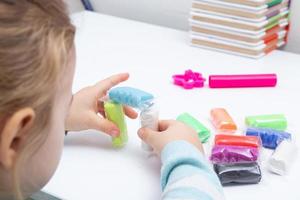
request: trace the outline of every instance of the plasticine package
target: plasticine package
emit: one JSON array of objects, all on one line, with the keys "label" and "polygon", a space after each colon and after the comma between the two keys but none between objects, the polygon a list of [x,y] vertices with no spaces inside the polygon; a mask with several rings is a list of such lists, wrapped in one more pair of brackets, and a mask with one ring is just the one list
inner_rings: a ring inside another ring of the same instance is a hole
[{"label": "plasticine package", "polygon": [[194,129],[197,132],[198,136],[202,143],[205,143],[209,138],[211,134],[209,129],[207,128],[195,118],[189,114],[187,113],[183,113],[179,115],[176,120],[179,121],[180,121]]},{"label": "plasticine package", "polygon": [[260,182],[261,178],[261,171],[259,165],[255,162],[251,162],[253,163],[247,163],[227,164],[214,164],[214,169],[218,176],[222,185],[237,184],[255,184]]},{"label": "plasticine package", "polygon": [[120,104],[112,102],[105,102],[104,104],[104,108],[107,119],[117,125],[120,130],[120,135],[116,137],[112,137],[112,142],[114,147],[119,148],[120,148],[126,145],[128,140],[127,129],[127,125],[125,119],[125,115],[123,110],[123,106]]},{"label": "plasticine package", "polygon": [[261,138],[262,144],[263,147],[272,149],[276,149],[279,144],[284,140],[291,140],[291,134],[287,132],[275,130],[276,129],[262,128],[248,128],[246,132],[246,135],[251,136],[258,136]]},{"label": "plasticine package", "polygon": [[237,130],[237,126],[230,115],[229,114],[224,108],[215,108],[210,111],[211,116],[211,119],[212,123],[217,130],[222,133],[233,133]]},{"label": "plasticine package", "polygon": [[268,164],[268,168],[270,171],[279,175],[285,175],[295,159],[298,155],[298,151],[296,146],[293,142],[286,140],[285,140],[281,142],[278,147],[273,154],[269,160]]},{"label": "plasticine package", "polygon": [[[143,109],[140,114],[140,118],[141,126],[142,127],[148,128],[155,131],[158,131],[159,127],[159,111],[156,105],[154,104],[147,108]],[[152,147],[143,142],[142,143],[142,148],[147,151],[152,151],[153,149]]]},{"label": "plasticine package", "polygon": [[259,148],[240,146],[231,146],[219,145],[215,145],[212,149],[210,160],[215,164],[227,164],[240,163],[255,162],[258,160],[259,154]]},{"label": "plasticine package", "polygon": [[288,122],[287,121],[286,117],[282,114],[270,114],[266,115],[248,116],[245,119],[246,124],[250,127],[269,128],[279,130],[286,130]]},{"label": "plasticine package", "polygon": [[228,134],[221,135],[221,134],[215,136],[215,142],[214,140],[215,145],[238,146],[252,147],[257,148],[261,147],[261,141],[259,137],[255,136],[234,135],[226,135]]}]

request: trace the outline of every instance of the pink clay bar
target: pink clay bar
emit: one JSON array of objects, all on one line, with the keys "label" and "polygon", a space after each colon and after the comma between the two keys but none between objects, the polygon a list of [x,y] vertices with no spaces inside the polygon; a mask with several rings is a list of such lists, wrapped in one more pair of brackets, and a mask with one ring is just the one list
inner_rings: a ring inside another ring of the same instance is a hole
[{"label": "pink clay bar", "polygon": [[209,87],[212,88],[229,88],[248,87],[275,87],[277,83],[277,75],[275,74],[245,74],[243,75],[210,75],[209,78]]}]

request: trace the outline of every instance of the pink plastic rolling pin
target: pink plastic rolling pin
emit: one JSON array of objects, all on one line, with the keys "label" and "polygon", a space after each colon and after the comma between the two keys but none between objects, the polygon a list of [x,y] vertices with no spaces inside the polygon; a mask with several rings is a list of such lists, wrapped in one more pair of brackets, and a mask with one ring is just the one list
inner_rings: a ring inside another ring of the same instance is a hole
[{"label": "pink plastic rolling pin", "polygon": [[209,78],[209,87],[212,88],[229,88],[248,87],[275,87],[277,83],[277,75],[275,74],[246,74],[244,75],[210,75]]}]

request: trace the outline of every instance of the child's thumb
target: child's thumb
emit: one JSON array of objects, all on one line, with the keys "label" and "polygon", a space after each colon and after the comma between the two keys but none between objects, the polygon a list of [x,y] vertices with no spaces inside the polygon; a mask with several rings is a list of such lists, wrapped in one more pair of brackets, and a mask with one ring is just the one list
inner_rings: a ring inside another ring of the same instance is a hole
[{"label": "child's thumb", "polygon": [[138,130],[138,134],[139,136],[145,143],[150,144],[152,143],[153,139],[155,136],[156,134],[157,136],[156,132],[148,128],[142,128]]},{"label": "child's thumb", "polygon": [[120,132],[119,128],[112,122],[107,119],[99,117],[98,115],[94,114],[93,113],[90,117],[89,124],[89,129],[94,129],[100,131],[109,135],[113,137],[115,137],[119,136]]}]

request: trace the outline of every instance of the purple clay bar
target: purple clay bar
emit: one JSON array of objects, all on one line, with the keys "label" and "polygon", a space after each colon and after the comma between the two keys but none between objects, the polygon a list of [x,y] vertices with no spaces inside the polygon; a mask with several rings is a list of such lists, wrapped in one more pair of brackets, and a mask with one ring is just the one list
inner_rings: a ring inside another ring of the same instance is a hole
[{"label": "purple clay bar", "polygon": [[212,152],[210,158],[213,164],[223,164],[242,163],[253,162],[257,161],[259,155],[259,151],[258,148],[251,147],[235,146],[231,146],[217,145],[213,147]]}]

